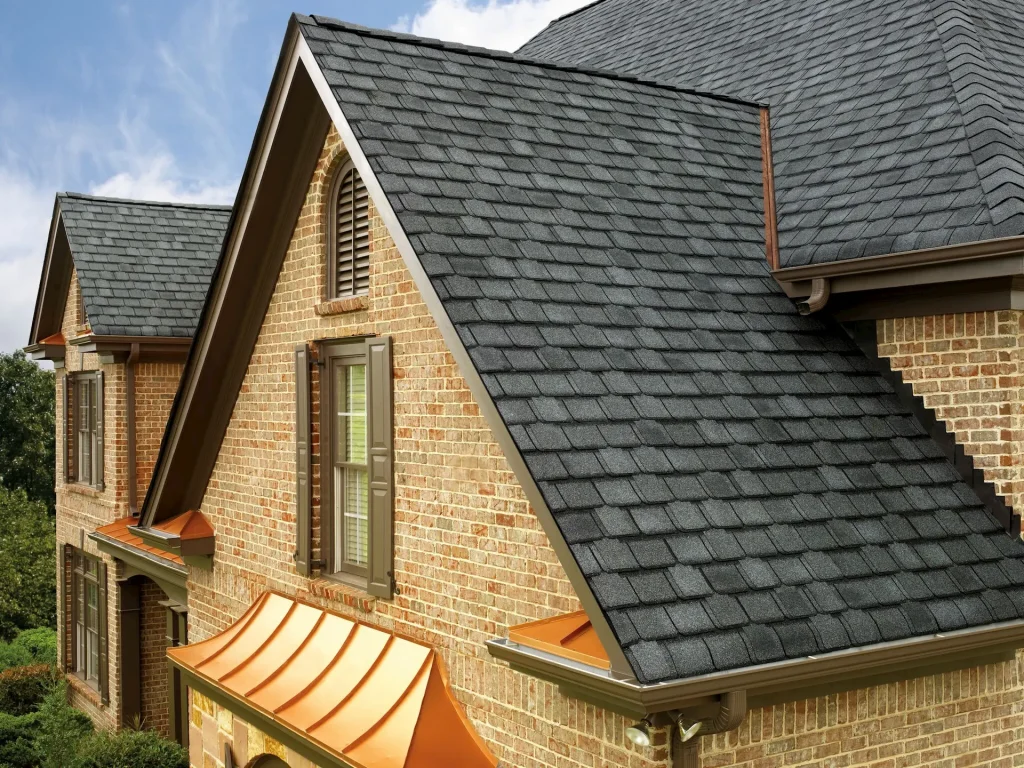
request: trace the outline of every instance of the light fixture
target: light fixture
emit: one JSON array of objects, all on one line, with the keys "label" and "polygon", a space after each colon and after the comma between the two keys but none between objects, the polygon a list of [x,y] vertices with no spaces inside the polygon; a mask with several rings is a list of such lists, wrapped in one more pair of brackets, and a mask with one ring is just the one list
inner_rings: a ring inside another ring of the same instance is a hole
[{"label": "light fixture", "polygon": [[641,747],[649,747],[651,744],[651,734],[652,724],[649,719],[645,718],[640,721],[626,728],[625,734],[630,741],[635,745]]},{"label": "light fixture", "polygon": [[686,743],[700,732],[702,728],[702,721],[693,719],[680,714],[675,721],[678,728],[680,741]]}]

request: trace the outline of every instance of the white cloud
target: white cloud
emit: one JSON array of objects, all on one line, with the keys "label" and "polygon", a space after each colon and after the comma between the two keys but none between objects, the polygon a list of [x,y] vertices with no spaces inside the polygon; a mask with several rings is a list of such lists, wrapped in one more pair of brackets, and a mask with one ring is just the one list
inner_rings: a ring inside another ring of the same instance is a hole
[{"label": "white cloud", "polygon": [[593,0],[489,0],[485,3],[468,0],[430,0],[429,6],[422,12],[413,16],[402,16],[394,26],[395,30],[426,37],[436,38],[499,50],[514,51],[543,29],[553,19],[582,7]]},{"label": "white cloud", "polygon": [[200,181],[184,181],[176,169],[176,163],[171,155],[164,153],[145,159],[138,159],[132,164],[138,167],[138,171],[123,171],[90,188],[90,194],[111,197],[169,202],[192,203],[233,204],[236,188],[234,184],[219,185]]},{"label": "white cloud", "polygon": [[0,168],[0,352],[9,352],[22,347],[28,342],[31,321],[41,269],[53,204],[53,197],[24,175]]}]

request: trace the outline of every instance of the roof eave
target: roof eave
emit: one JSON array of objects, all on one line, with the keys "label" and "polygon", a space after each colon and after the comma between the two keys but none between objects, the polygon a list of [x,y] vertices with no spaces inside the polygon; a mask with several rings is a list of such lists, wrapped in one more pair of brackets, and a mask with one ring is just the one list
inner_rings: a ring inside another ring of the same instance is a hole
[{"label": "roof eave", "polygon": [[[1024,307],[1024,235],[890,254],[776,269],[771,273],[785,292],[808,312],[826,309],[841,319],[859,319],[1019,308]],[[824,301],[814,301],[815,295],[824,297]]]},{"label": "roof eave", "polygon": [[1011,659],[1016,649],[1024,647],[1024,620],[1019,620],[854,648],[823,654],[741,668],[652,684],[623,681],[598,668],[501,639],[487,641],[487,647],[492,656],[508,662],[513,669],[557,684],[565,694],[636,719],[675,710],[700,710],[732,691],[745,691],[752,707],[759,701],[792,701],[806,698],[808,689],[844,690],[863,687],[867,678],[902,680],[943,669],[961,669],[993,661]]},{"label": "roof eave", "polygon": [[137,346],[139,351],[139,359],[176,361],[180,362],[186,359],[192,341],[190,337],[139,336],[98,334],[90,332],[68,340],[68,344],[78,349],[80,353],[94,353],[102,355],[120,356],[126,358],[132,351],[133,347]]}]

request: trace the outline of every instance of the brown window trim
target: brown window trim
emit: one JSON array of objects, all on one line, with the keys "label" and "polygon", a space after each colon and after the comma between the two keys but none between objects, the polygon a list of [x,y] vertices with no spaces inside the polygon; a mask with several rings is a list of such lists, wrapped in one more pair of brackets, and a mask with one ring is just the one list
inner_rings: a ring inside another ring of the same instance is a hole
[{"label": "brown window trim", "polygon": [[[369,199],[367,190],[350,158],[347,158],[338,164],[332,178],[325,212],[326,256],[325,305],[338,300],[362,296],[368,294],[368,276],[366,279],[367,285],[363,287],[358,286],[356,272],[356,252],[357,232],[360,228],[356,208],[356,183],[362,189],[361,194],[366,200],[367,258],[368,263],[369,239]],[[338,198],[341,191],[343,182],[350,173],[354,174],[352,222],[352,230],[349,248],[350,265],[352,271],[351,290],[343,292],[338,291],[338,266],[339,262],[338,243],[340,233],[338,229]]]},{"label": "brown window trim", "polygon": [[[368,570],[366,566],[349,565],[343,564],[339,570],[334,570],[335,552],[335,518],[334,467],[361,467],[368,472],[367,464],[353,465],[346,462],[335,463],[336,436],[333,415],[335,411],[334,365],[355,366],[367,366],[365,339],[361,338],[325,342],[321,344],[318,357],[321,365],[320,384],[321,401],[320,408],[321,423],[320,427],[321,541],[322,577],[365,590],[367,586]],[[367,384],[367,419],[369,410],[370,391]],[[367,553],[373,548],[368,544]]]},{"label": "brown window trim", "polygon": [[[71,655],[69,670],[74,677],[105,700],[106,672],[104,668],[107,626],[106,615],[106,567],[101,558],[89,554],[79,549],[71,548],[71,612],[70,616],[71,632]],[[89,627],[88,611],[83,618],[82,613],[87,609],[88,591],[89,586],[94,586],[96,595],[95,618],[95,627]],[[91,669],[91,655],[88,645],[88,636],[91,631],[95,636],[96,669]],[[83,631],[87,633],[84,642],[80,638]]]},{"label": "brown window trim", "polygon": [[[65,377],[65,422],[64,437],[67,442],[65,454],[65,481],[73,486],[93,489],[100,492],[104,491],[104,422],[105,392],[103,370],[68,372]],[[89,443],[89,454],[88,467],[82,466],[82,445],[87,439]],[[87,394],[92,404],[90,414],[83,413],[82,397]],[[89,422],[84,430],[80,428],[83,417]]]}]

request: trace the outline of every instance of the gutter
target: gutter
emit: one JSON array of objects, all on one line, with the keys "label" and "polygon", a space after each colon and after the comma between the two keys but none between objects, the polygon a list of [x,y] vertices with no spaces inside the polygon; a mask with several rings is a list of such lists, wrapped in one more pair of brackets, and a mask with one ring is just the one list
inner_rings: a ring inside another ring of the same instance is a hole
[{"label": "gutter", "polygon": [[805,314],[820,311],[834,294],[908,287],[939,283],[953,283],[992,278],[1008,278],[1024,276],[1024,235],[953,245],[824,263],[773,269],[772,274],[791,298],[797,299],[800,311]]},{"label": "gutter", "polygon": [[830,653],[724,671],[658,683],[646,684],[616,679],[607,671],[500,639],[488,641],[487,648],[491,655],[509,663],[513,669],[557,684],[565,694],[636,719],[682,710],[704,712],[718,705],[729,692],[745,691],[748,699],[786,698],[789,694],[801,699],[800,689],[849,683],[851,687],[863,687],[866,676],[897,673],[900,679],[911,678],[913,671],[948,664],[952,669],[973,666],[983,655],[988,661],[996,654],[1010,655],[1016,649],[1024,646],[1024,619],[847,649]]}]

